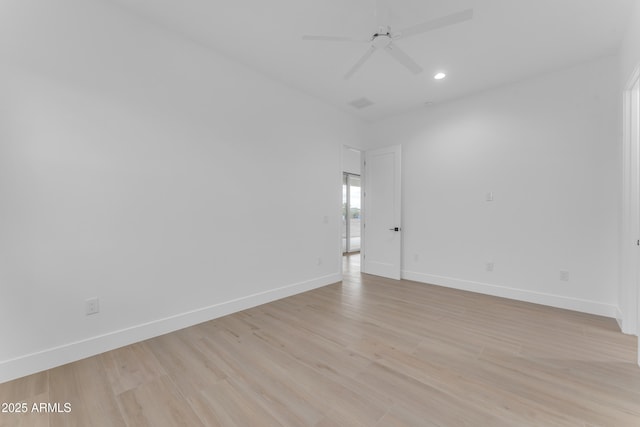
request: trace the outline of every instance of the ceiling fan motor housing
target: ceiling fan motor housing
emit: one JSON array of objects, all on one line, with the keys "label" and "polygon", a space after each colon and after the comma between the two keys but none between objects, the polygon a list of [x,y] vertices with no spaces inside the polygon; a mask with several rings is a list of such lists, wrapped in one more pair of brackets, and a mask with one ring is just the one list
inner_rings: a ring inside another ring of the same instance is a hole
[{"label": "ceiling fan motor housing", "polygon": [[389,33],[383,34],[379,34],[377,33],[373,35],[372,40],[372,46],[376,48],[376,49],[383,48],[387,47],[392,41],[392,37]]}]

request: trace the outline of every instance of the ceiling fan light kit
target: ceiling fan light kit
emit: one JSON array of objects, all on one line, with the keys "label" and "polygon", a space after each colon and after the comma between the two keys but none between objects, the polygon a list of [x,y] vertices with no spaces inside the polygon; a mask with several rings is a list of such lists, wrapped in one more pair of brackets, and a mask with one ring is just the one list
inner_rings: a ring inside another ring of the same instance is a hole
[{"label": "ceiling fan light kit", "polygon": [[[473,9],[468,9],[419,24],[397,32],[392,32],[388,21],[390,14],[388,9],[381,6],[381,0],[376,0],[376,14],[378,22],[378,31],[368,39],[360,39],[351,37],[335,36],[323,36],[307,35],[303,36],[304,40],[356,43],[369,43],[370,47],[345,74],[343,78],[348,79],[378,50],[383,50],[412,73],[417,74],[424,70],[407,54],[396,45],[395,41],[467,21],[473,18]],[[433,77],[439,80],[445,77],[444,73],[440,72]]]}]

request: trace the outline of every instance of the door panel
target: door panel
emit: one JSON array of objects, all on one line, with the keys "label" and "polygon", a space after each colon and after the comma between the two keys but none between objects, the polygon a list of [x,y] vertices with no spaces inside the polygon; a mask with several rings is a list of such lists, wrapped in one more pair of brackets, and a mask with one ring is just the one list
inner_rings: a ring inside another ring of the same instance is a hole
[{"label": "door panel", "polygon": [[366,151],[365,156],[365,190],[364,194],[365,210],[364,243],[363,272],[399,280],[401,275],[401,146],[394,146],[381,149]]},{"label": "door panel", "polygon": [[[632,184],[633,198],[634,208],[633,212],[635,215],[634,222],[635,234],[636,238],[640,237],[640,177],[638,176],[640,173],[640,79],[638,79],[633,86],[631,92],[631,142],[634,149],[633,155],[635,164],[633,169],[635,173],[634,177],[634,184]],[[640,279],[639,275],[640,263],[640,258],[636,250],[635,269],[636,276],[634,282],[636,289],[636,318],[637,323],[636,332],[640,335]],[[640,339],[638,339],[638,344],[637,362],[640,367]]]}]

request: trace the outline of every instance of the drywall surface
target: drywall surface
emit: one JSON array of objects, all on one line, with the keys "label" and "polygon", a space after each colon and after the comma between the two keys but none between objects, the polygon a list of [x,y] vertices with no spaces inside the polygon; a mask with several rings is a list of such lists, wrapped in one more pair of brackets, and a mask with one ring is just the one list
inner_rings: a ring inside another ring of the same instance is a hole
[{"label": "drywall surface", "polygon": [[622,80],[622,84],[625,84],[633,71],[636,67],[640,66],[640,3],[635,2],[633,11],[629,18],[626,33],[620,48],[620,59]]},{"label": "drywall surface", "polygon": [[343,171],[353,174],[360,175],[361,173],[361,152],[355,149],[343,147]]},{"label": "drywall surface", "polygon": [[[371,126],[368,139],[373,147],[391,139],[403,145],[403,277],[415,280],[605,315],[613,317],[618,303],[618,235],[620,170],[618,72],[618,58],[609,57],[445,104],[387,120]],[[455,77],[442,84],[455,84]],[[561,280],[561,271],[565,271],[567,280]]]},{"label": "drywall surface", "polygon": [[[223,57],[142,20],[107,2],[56,1],[5,1],[0,19],[0,244],[0,382],[281,297],[338,281],[341,277],[339,230],[341,146],[359,144],[361,128],[353,119]],[[100,313],[85,316],[85,299],[98,296]]]}]

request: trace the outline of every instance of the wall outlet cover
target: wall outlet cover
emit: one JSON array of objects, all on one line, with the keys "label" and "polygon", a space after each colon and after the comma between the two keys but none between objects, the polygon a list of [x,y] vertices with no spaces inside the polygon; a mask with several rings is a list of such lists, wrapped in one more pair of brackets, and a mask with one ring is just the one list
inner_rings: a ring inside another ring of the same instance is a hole
[{"label": "wall outlet cover", "polygon": [[94,298],[90,298],[85,301],[85,314],[87,315],[91,315],[99,313],[99,299],[96,297],[92,297]]}]

